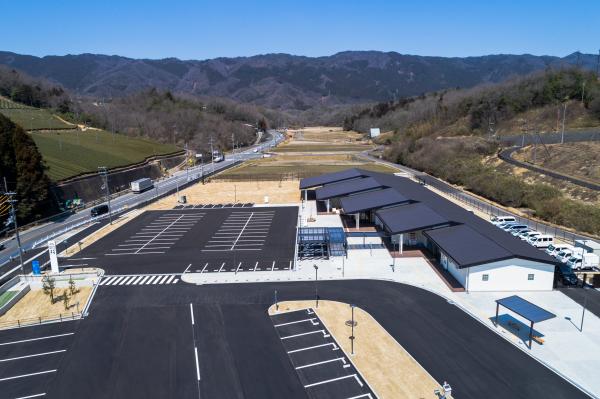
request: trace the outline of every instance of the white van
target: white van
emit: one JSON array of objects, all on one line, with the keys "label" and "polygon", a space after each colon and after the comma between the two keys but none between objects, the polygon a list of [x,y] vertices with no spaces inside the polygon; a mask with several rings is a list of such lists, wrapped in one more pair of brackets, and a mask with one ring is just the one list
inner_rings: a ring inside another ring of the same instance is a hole
[{"label": "white van", "polygon": [[537,248],[546,248],[550,245],[553,244],[553,236],[547,235],[541,234],[543,235],[534,236],[526,241]]},{"label": "white van", "polygon": [[591,253],[585,253],[581,254],[577,253],[579,254],[575,254],[568,259],[567,264],[572,270],[581,270],[596,267],[600,264],[600,259],[597,254]]},{"label": "white van", "polygon": [[495,225],[499,225],[506,222],[516,222],[516,221],[515,217],[511,216],[492,216],[491,219],[491,223]]},{"label": "white van", "polygon": [[567,244],[551,244],[545,249],[546,253],[554,257],[556,257],[559,252],[565,250],[573,250],[574,246]]}]

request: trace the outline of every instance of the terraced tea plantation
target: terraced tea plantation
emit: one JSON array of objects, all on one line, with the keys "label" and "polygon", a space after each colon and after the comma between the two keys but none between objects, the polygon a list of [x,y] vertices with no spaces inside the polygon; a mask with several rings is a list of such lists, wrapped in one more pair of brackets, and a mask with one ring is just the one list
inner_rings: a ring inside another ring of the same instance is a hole
[{"label": "terraced tea plantation", "polygon": [[49,168],[48,173],[50,178],[56,181],[87,172],[97,171],[97,166],[105,166],[111,168],[137,163],[151,156],[174,153],[181,150],[177,147],[169,144],[162,144],[141,138],[134,138],[108,132],[102,130],[90,129],[83,131],[72,129],[71,130],[49,131],[42,131],[30,132],[46,163]]}]

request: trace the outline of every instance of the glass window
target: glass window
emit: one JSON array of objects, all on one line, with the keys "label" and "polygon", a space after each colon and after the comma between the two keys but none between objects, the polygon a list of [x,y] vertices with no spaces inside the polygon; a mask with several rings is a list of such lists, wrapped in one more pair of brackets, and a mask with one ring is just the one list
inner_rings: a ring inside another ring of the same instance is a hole
[{"label": "glass window", "polygon": [[528,279],[529,281],[533,281],[534,279],[534,274],[528,274]]},{"label": "glass window", "polygon": [[488,281],[489,279],[489,275],[487,274],[483,274],[482,277],[482,281]]}]

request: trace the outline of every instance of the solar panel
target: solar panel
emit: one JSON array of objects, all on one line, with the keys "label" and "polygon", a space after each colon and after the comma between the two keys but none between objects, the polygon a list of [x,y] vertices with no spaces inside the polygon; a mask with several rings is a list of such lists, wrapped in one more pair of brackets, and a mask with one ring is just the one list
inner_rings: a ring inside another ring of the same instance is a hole
[{"label": "solar panel", "polygon": [[556,315],[524,299],[516,295],[496,300],[497,303],[530,321],[535,323],[554,318]]},{"label": "solar panel", "polygon": [[302,179],[300,182],[300,189],[304,189],[311,188],[345,180],[349,179],[353,179],[360,178],[365,176],[363,172],[359,169],[353,169],[349,169],[338,172],[329,173],[317,176]]}]

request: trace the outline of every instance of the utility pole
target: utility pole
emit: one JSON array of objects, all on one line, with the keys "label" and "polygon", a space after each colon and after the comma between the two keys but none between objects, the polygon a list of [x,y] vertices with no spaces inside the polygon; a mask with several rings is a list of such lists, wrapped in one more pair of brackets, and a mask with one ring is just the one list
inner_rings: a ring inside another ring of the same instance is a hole
[{"label": "utility pole", "polygon": [[586,82],[584,80],[582,83],[582,92],[581,99],[582,105],[584,101],[585,87]]},{"label": "utility pole", "polygon": [[[17,218],[15,210],[15,205],[17,201],[14,197],[16,196],[16,192],[5,192],[5,194],[11,198],[7,201],[11,204],[11,213],[12,221],[14,225],[15,234],[19,251],[19,256],[21,273],[24,274],[23,263],[23,253],[19,234]],[[6,185],[6,180],[5,183]]]},{"label": "utility pole", "polygon": [[598,54],[597,61],[596,74],[598,79],[600,79],[600,51],[599,49]]},{"label": "utility pole", "polygon": [[210,147],[211,157],[212,173],[214,173],[214,157],[213,142],[213,138],[211,134],[210,139]]},{"label": "utility pole", "polygon": [[235,163],[235,141],[234,132],[232,132],[232,152],[233,160]]},{"label": "utility pole", "polygon": [[112,214],[110,202],[110,193],[108,183],[108,172],[106,167],[102,166],[100,167],[98,167],[98,168],[100,172],[99,173],[104,176],[104,183],[106,195],[107,204],[108,206],[109,224],[112,224]]},{"label": "utility pole", "polygon": [[563,112],[562,127],[561,140],[561,144],[564,144],[564,139],[565,123],[565,119],[567,106],[567,102],[565,100],[565,103],[563,105]]}]

